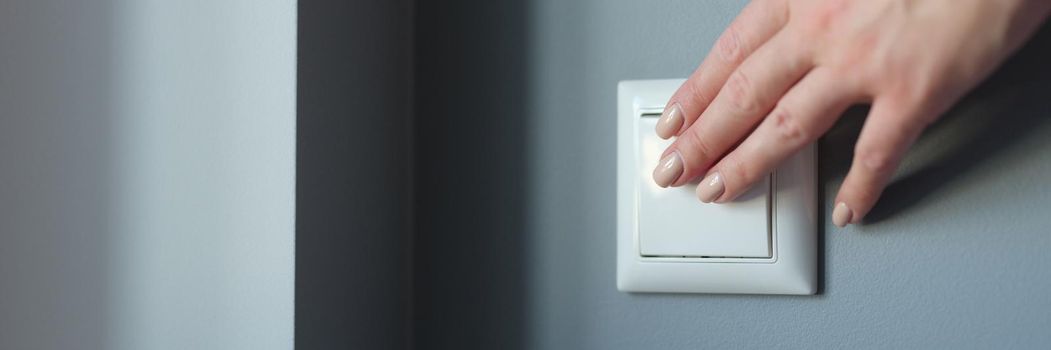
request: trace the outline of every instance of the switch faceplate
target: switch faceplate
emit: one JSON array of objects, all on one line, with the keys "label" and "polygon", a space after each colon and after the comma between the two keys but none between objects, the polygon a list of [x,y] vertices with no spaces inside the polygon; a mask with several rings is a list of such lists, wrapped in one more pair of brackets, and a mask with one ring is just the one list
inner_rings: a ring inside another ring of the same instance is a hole
[{"label": "switch faceplate", "polygon": [[661,153],[672,141],[659,138],[654,131],[658,114],[642,115],[638,122],[637,135],[639,148],[636,154],[639,180],[638,211],[639,250],[642,256],[728,257],[747,258],[771,258],[769,221],[770,187],[769,177],[733,202],[720,205],[705,205],[699,202],[695,193],[696,183],[680,187],[661,188],[651,179],[652,170],[658,164]]},{"label": "switch faceplate", "polygon": [[650,175],[665,147],[672,142],[655,136],[654,126],[667,101],[684,80],[666,80],[622,81],[618,88],[618,223],[618,288],[623,291],[640,292],[777,294],[813,294],[816,290],[816,149],[812,144],[789,159],[763,181],[733,203],[721,204],[703,204],[693,195],[697,182],[676,188],[661,188],[654,183]]}]

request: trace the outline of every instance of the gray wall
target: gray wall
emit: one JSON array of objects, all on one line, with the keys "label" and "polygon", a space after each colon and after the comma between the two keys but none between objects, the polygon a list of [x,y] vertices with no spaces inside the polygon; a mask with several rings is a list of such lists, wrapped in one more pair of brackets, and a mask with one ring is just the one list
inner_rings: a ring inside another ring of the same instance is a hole
[{"label": "gray wall", "polygon": [[416,247],[418,272],[416,289],[418,344],[433,348],[466,345],[475,347],[600,349],[764,347],[785,348],[943,348],[1041,347],[1051,341],[1051,254],[1048,173],[1051,169],[1051,98],[1051,74],[1045,64],[1051,57],[1051,32],[1045,29],[1027,49],[932,129],[909,156],[902,171],[866,224],[837,231],[830,223],[831,202],[846,169],[864,110],[851,111],[819,145],[823,212],[823,294],[814,297],[626,294],[615,290],[615,84],[617,80],[686,77],[740,8],[744,1],[683,1],[535,0],[526,3],[465,1],[449,8],[418,8],[417,90],[421,141],[433,144],[416,148],[421,158],[417,181],[421,196],[416,206],[421,225]]},{"label": "gray wall", "polygon": [[141,1],[13,0],[0,3],[0,349],[267,349],[292,347],[295,130],[295,3],[286,1]]}]

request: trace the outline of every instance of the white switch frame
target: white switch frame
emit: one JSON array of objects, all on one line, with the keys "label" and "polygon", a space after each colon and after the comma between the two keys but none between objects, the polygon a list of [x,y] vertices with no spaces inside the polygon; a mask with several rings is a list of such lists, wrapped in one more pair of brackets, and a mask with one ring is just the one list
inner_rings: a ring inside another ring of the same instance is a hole
[{"label": "white switch frame", "polygon": [[637,133],[639,150],[636,154],[638,185],[638,224],[640,253],[646,256],[680,256],[745,258],[771,258],[772,250],[769,214],[772,203],[771,191],[773,183],[770,176],[765,176],[762,181],[732,203],[717,205],[698,205],[696,190],[700,178],[679,188],[661,188],[653,181],[652,172],[664,149],[672,144],[675,140],[661,140],[654,131],[660,114],[650,114],[638,119]]},{"label": "white switch frame", "polygon": [[[617,148],[617,285],[619,290],[629,292],[642,292],[811,295],[817,291],[817,196],[816,147],[810,144],[782,164],[773,174],[772,206],[770,210],[772,237],[772,258],[643,257],[639,250],[638,213],[639,177],[637,173],[639,120],[644,114],[661,114],[667,101],[684,80],[680,79],[621,81],[618,86]],[[700,203],[696,205],[719,205]]]}]

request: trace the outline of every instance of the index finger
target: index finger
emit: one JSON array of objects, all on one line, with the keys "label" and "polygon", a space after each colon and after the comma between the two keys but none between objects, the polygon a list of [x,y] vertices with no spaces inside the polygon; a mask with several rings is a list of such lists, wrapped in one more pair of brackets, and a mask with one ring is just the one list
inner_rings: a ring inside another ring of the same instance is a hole
[{"label": "index finger", "polygon": [[659,136],[666,139],[680,134],[694,122],[710,104],[733,71],[749,56],[783,27],[788,19],[787,5],[785,0],[757,0],[748,4],[723,33],[700,65],[680,88],[674,93],[661,117],[657,122],[656,131]]}]

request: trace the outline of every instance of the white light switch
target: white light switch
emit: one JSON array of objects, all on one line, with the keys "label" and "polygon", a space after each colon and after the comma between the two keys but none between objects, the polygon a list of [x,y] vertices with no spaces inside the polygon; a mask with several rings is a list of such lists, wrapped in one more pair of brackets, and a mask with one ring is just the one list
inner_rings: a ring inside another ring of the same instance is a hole
[{"label": "white light switch", "polygon": [[814,294],[817,289],[817,242],[816,149],[812,144],[790,158],[764,180],[732,203],[720,204],[702,204],[695,196],[696,183],[676,188],[659,188],[650,177],[661,154],[671,141],[658,139],[654,131],[655,123],[665,104],[683,80],[666,80],[623,81],[618,88],[617,147],[617,283],[620,290],[634,292],[781,294]]},{"label": "white light switch", "polygon": [[769,196],[770,184],[767,178],[731,204],[702,204],[695,195],[696,182],[680,187],[660,188],[652,179],[651,174],[664,150],[673,141],[660,139],[653,130],[659,115],[653,114],[641,116],[636,132],[639,142],[638,162],[639,188],[639,242],[641,255],[646,256],[738,257],[770,257]]}]

